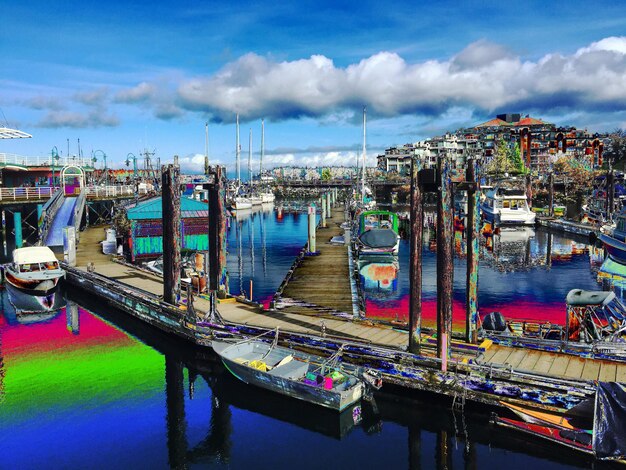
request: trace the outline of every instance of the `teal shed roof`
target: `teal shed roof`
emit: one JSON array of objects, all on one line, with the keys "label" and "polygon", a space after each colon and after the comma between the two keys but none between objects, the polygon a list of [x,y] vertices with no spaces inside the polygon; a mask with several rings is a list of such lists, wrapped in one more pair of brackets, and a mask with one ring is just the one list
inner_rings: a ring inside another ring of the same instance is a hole
[{"label": "teal shed roof", "polygon": [[[162,219],[162,197],[156,198],[141,202],[127,209],[127,216],[129,220]],[[204,218],[208,217],[208,208],[207,203],[188,198],[181,197],[181,218]]]}]

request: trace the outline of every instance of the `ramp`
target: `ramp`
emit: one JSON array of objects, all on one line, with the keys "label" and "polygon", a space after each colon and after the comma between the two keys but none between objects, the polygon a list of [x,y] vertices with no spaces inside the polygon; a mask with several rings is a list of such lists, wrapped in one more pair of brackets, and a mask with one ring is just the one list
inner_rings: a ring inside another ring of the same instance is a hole
[{"label": "ramp", "polygon": [[45,243],[45,245],[51,247],[63,245],[63,228],[69,225],[74,225],[74,218],[75,208],[79,198],[75,197],[64,197],[63,202],[56,213],[48,231]]}]

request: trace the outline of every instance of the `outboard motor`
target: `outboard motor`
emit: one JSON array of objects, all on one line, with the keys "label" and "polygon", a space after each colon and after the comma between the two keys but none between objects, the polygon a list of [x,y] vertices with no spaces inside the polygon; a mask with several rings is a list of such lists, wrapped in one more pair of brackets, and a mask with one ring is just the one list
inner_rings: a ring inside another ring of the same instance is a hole
[{"label": "outboard motor", "polygon": [[483,318],[482,323],[482,327],[484,330],[502,332],[506,330],[507,326],[506,321],[504,317],[500,312],[495,311],[489,313]]}]

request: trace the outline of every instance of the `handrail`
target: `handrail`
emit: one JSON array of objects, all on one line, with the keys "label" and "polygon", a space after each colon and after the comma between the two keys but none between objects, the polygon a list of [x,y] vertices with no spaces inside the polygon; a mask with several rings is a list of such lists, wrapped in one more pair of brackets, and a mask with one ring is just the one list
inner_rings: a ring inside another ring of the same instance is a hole
[{"label": "handrail", "polygon": [[86,199],[86,193],[85,188],[82,188],[80,194],[77,199],[74,209],[74,222],[76,242],[79,243],[79,235],[81,222],[84,211]]},{"label": "handrail", "polygon": [[50,198],[58,188],[45,186],[46,187],[26,187],[4,188],[0,188],[0,201],[12,201],[35,200],[40,200]]},{"label": "handrail", "polygon": [[48,234],[49,229],[59,208],[64,200],[63,188],[58,188],[56,192],[52,196],[42,209],[42,213],[40,219],[38,220],[39,232],[39,238],[38,245],[44,244]]},{"label": "handrail", "polygon": [[56,160],[51,157],[53,156],[25,156],[14,154],[4,153],[0,153],[0,164],[8,165],[13,164],[23,166],[41,167],[44,166],[52,166],[59,168],[66,166],[94,167],[91,158],[81,157],[60,157]]}]

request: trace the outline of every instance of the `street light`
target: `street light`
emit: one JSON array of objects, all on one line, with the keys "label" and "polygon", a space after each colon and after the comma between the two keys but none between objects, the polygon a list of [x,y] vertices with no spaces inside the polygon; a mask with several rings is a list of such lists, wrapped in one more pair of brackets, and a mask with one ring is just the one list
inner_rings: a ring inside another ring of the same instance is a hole
[{"label": "street light", "polygon": [[129,166],[130,162],[129,157],[133,156],[132,157],[133,165],[133,179],[136,180],[137,178],[137,157],[132,153],[128,153],[126,159],[126,166]]},{"label": "street light", "polygon": [[101,150],[95,150],[93,153],[93,157],[95,163],[96,159],[96,153],[98,152],[102,153],[102,154],[104,161],[104,166],[105,182],[105,186],[108,185],[108,180],[107,161],[107,155]]},{"label": "street light", "polygon": [[[54,173],[55,167],[58,162],[60,158],[59,156],[58,149],[55,145],[51,151],[52,172],[52,186],[54,189]],[[60,173],[59,176],[60,178]]]}]

